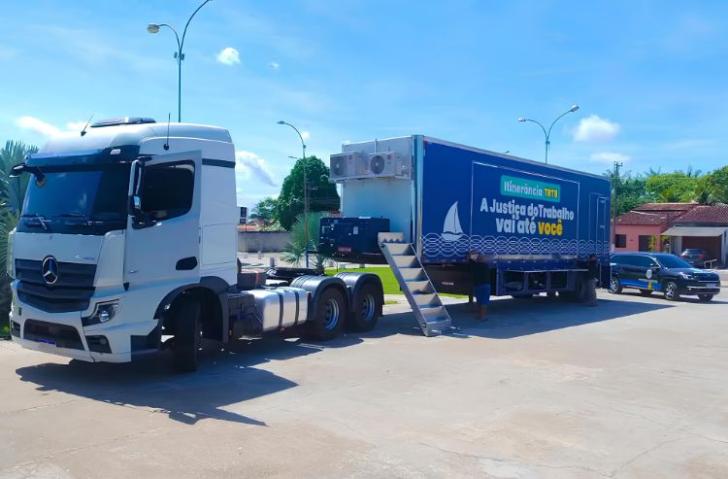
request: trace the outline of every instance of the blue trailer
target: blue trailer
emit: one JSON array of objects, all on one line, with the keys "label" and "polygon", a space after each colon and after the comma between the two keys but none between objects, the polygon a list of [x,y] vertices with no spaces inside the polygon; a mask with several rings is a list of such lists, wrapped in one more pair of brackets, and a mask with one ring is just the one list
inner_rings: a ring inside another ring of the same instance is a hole
[{"label": "blue trailer", "polygon": [[373,258],[379,251],[374,228],[364,226],[377,219],[387,219],[390,231],[402,233],[403,241],[411,244],[437,291],[466,294],[472,291],[468,266],[469,253],[478,252],[486,257],[491,266],[493,295],[527,296],[543,292],[567,296],[578,291],[589,275],[597,275],[603,284],[608,284],[610,233],[610,182],[604,177],[417,135],[344,145],[341,153],[331,156],[331,180],[342,184],[342,213],[349,225],[359,222],[367,238],[357,238],[356,247],[351,246],[351,226],[348,237],[333,237],[338,218],[322,222],[322,241],[336,246],[336,251],[327,251],[338,259],[359,261],[362,257]]}]

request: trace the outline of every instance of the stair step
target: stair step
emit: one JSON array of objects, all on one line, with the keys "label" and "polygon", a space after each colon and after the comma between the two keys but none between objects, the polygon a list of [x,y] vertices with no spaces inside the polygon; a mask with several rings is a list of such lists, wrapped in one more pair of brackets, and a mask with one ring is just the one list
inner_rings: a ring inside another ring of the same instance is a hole
[{"label": "stair step", "polygon": [[442,304],[437,293],[414,293],[413,297],[417,305],[421,307],[431,307],[438,306],[442,305]]},{"label": "stair step", "polygon": [[380,247],[402,290],[413,310],[414,315],[424,335],[431,336],[443,333],[451,328],[451,318],[420,262],[411,244],[400,242],[388,242],[394,240],[402,241],[403,233],[379,233],[378,238]]},{"label": "stair step", "polygon": [[424,278],[424,273],[422,267],[416,267],[412,268],[399,268],[400,273],[402,277],[405,281],[415,280],[419,280]]},{"label": "stair step", "polygon": [[406,243],[382,243],[382,246],[386,248],[393,255],[403,255],[412,253],[410,244]]},{"label": "stair step", "polygon": [[416,266],[419,267],[419,262],[416,256],[412,255],[393,255],[393,258],[396,265],[401,268],[408,268]]},{"label": "stair step", "polygon": [[426,280],[413,280],[411,281],[405,281],[405,283],[409,289],[411,293],[415,294],[422,293],[427,293],[432,291],[432,287],[429,287],[430,283]]},{"label": "stair step", "polygon": [[442,317],[435,321],[427,322],[427,328],[425,332],[426,336],[431,336],[443,333],[447,331],[452,327],[452,323],[450,317]]},{"label": "stair step", "polygon": [[422,315],[428,322],[430,318],[435,318],[441,316],[447,315],[447,311],[443,305],[435,305],[433,306],[420,307],[420,311]]}]

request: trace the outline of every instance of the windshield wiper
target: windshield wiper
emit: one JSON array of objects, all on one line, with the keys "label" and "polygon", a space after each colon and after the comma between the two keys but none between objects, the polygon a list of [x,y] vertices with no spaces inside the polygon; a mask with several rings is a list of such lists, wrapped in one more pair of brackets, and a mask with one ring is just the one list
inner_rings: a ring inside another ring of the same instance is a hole
[{"label": "windshield wiper", "polygon": [[96,215],[90,215],[82,213],[76,212],[72,212],[70,213],[63,213],[55,216],[58,218],[72,219],[77,220],[82,223],[88,226],[106,224],[115,222],[110,219],[100,217]]},{"label": "windshield wiper", "polygon": [[40,215],[36,213],[31,213],[29,214],[24,214],[23,213],[22,218],[35,219],[39,223],[33,224],[29,224],[30,226],[38,224],[40,224],[45,231],[49,231],[49,227],[48,226],[49,220],[43,216]]}]

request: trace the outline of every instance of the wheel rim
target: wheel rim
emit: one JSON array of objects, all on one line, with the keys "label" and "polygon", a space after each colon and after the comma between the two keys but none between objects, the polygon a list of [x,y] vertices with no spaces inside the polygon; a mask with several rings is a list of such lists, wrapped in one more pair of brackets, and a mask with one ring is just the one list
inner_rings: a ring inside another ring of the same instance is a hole
[{"label": "wheel rim", "polygon": [[616,278],[612,278],[610,281],[610,288],[612,292],[616,292],[618,289],[618,281]]},{"label": "wheel rim", "polygon": [[366,294],[362,300],[360,312],[360,318],[365,322],[369,322],[373,320],[375,314],[376,308],[376,303],[373,294]]},{"label": "wheel rim", "polygon": [[330,330],[334,329],[339,322],[340,314],[340,310],[339,303],[335,299],[331,298],[326,302],[325,308],[324,319],[325,317],[324,325],[325,329]]},{"label": "wheel rim", "polygon": [[668,283],[666,290],[666,296],[670,299],[674,298],[675,297],[675,293],[676,285],[673,283]]}]

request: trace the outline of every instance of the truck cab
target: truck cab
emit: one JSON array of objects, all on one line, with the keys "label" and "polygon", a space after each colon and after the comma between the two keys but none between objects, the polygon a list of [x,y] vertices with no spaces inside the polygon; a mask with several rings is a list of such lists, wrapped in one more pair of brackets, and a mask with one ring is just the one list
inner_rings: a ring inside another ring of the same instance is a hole
[{"label": "truck cab", "polygon": [[189,124],[159,124],[144,118],[124,118],[93,124],[80,133],[54,139],[14,169],[14,175],[31,174],[19,224],[10,236],[8,261],[12,284],[11,334],[24,347],[86,361],[125,362],[159,350],[165,340],[170,338],[176,364],[183,370],[195,369],[202,337],[225,342],[245,334],[257,334],[306,325],[320,340],[334,338],[358,311],[352,309],[363,288],[370,292],[374,312],[362,322],[358,316],[350,322],[363,328],[372,327],[381,311],[381,284],[368,275],[345,279],[302,273],[275,288],[265,285],[265,273],[260,281],[249,282],[249,274],[260,276],[262,272],[240,272],[237,260],[237,232],[238,214],[235,178],[235,150],[229,132],[223,128]]}]

